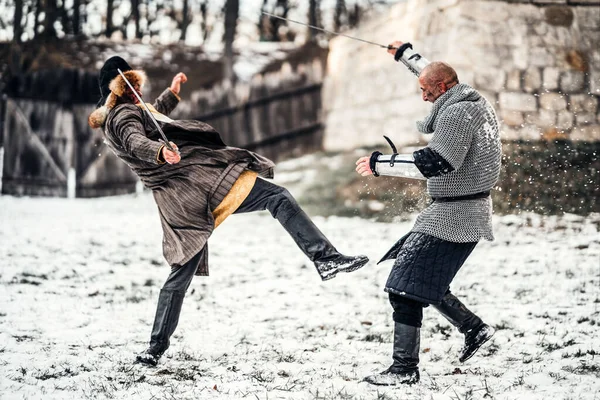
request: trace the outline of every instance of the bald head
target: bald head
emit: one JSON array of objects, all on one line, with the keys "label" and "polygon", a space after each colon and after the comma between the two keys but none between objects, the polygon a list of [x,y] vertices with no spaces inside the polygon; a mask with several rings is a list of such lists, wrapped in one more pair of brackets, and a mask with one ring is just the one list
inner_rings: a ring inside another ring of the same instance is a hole
[{"label": "bald head", "polygon": [[452,67],[446,63],[442,62],[432,62],[423,69],[420,74],[419,77],[424,79],[427,82],[431,84],[445,83],[449,88],[459,83],[456,71]]},{"label": "bald head", "polygon": [[419,81],[422,92],[422,97],[424,101],[435,102],[435,100],[449,89],[459,83],[456,71],[449,65],[443,62],[432,62],[422,70],[419,76]]}]

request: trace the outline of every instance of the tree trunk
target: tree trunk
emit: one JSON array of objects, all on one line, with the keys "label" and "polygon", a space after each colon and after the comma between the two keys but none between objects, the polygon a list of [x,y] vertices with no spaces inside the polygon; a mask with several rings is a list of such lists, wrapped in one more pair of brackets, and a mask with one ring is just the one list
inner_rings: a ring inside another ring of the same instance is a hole
[{"label": "tree trunk", "polygon": [[[314,26],[318,26],[319,22],[320,5],[318,0],[309,0],[309,5],[308,24]],[[315,42],[318,32],[318,31],[312,28],[308,28],[308,41]]]},{"label": "tree trunk", "polygon": [[113,31],[114,33],[113,17],[114,7],[114,0],[107,0],[106,22],[106,27],[105,34],[107,38],[111,38]]},{"label": "tree trunk", "polygon": [[17,0],[15,1],[14,24],[14,31],[13,41],[17,43],[21,43],[21,38],[23,31],[22,21],[23,11],[23,0]]},{"label": "tree trunk", "polygon": [[200,4],[200,12],[202,17],[201,28],[203,37],[203,41],[204,43],[207,39],[209,34],[210,28],[208,24],[207,17],[207,3],[208,2],[204,1]]},{"label": "tree trunk", "polygon": [[56,22],[58,10],[56,0],[46,0],[45,3],[44,10],[45,14],[44,19],[44,28],[43,37],[48,40],[55,39],[57,37],[55,28],[54,27],[54,23]]},{"label": "tree trunk", "polygon": [[235,75],[233,69],[234,58],[233,49],[233,44],[235,37],[236,26],[239,13],[239,0],[226,0],[225,9],[225,25],[224,40],[225,44],[224,53],[224,78],[232,84],[232,87],[235,82]]},{"label": "tree trunk", "polygon": [[339,31],[344,24],[343,19],[345,13],[346,15],[347,10],[346,9],[345,0],[336,0],[336,2],[334,12],[334,31]]},{"label": "tree trunk", "polygon": [[39,33],[39,27],[40,25],[39,20],[39,16],[42,10],[42,0],[37,0],[35,9],[34,14],[34,39],[38,37]]},{"label": "tree trunk", "polygon": [[140,39],[142,38],[142,34],[140,24],[139,0],[131,0],[132,11],[132,15],[134,19],[135,25],[135,37],[136,39]]},{"label": "tree trunk", "polygon": [[181,32],[180,41],[185,43],[187,30],[190,24],[190,20],[188,0],[184,0],[183,3],[182,14],[182,18],[180,26]]},{"label": "tree trunk", "polygon": [[80,15],[81,1],[79,0],[74,0],[73,5],[73,14],[72,21],[73,29],[73,33],[76,37],[80,35],[81,33],[81,13]]}]

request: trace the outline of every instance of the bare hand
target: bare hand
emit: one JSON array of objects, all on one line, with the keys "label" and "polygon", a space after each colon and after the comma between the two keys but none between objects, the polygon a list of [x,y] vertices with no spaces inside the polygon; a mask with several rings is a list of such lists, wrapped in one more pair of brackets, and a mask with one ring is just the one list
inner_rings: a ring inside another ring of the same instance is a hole
[{"label": "bare hand", "polygon": [[181,160],[181,156],[178,151],[177,153],[178,148],[176,144],[172,142],[169,142],[171,146],[176,151],[172,151],[170,150],[165,146],[163,147],[162,152],[163,159],[168,163],[171,164],[176,164]]},{"label": "bare hand", "polygon": [[179,94],[181,86],[181,84],[186,82],[187,81],[187,77],[184,73],[180,72],[180,73],[176,74],[172,81],[170,88],[171,91],[176,94]]},{"label": "bare hand", "polygon": [[390,48],[389,46],[387,52],[392,55],[394,56],[395,55],[397,50],[403,43],[402,41],[395,41],[388,45],[392,47]]},{"label": "bare hand", "polygon": [[362,176],[368,176],[373,174],[373,172],[370,167],[370,157],[360,157],[356,162],[357,167],[356,168],[356,172],[360,174]]}]

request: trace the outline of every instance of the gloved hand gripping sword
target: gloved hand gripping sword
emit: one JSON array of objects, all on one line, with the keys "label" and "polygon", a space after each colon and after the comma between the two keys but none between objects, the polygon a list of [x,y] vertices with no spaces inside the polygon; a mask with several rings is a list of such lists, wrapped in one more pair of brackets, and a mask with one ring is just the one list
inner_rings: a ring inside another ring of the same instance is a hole
[{"label": "gloved hand gripping sword", "polygon": [[133,86],[128,80],[120,69],[117,69],[118,72],[132,91],[138,100],[142,105],[142,106],[146,111],[154,123],[160,134],[162,138],[158,140],[164,144],[167,149],[178,154],[180,154],[178,149],[174,149],[171,145],[168,139],[162,130],[160,126],[152,113],[137,91],[135,90]]}]

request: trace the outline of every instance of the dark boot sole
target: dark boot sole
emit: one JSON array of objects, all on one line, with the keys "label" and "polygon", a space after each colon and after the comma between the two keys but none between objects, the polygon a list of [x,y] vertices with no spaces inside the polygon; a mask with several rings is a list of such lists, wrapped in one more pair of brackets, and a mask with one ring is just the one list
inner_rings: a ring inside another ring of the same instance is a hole
[{"label": "dark boot sole", "polygon": [[355,271],[361,268],[366,265],[369,261],[369,260],[370,259],[366,258],[365,259],[357,262],[347,267],[338,269],[333,271],[330,273],[326,275],[321,275],[321,277],[322,281],[326,281],[335,278],[338,273],[342,272],[347,273]]},{"label": "dark boot sole", "polygon": [[459,359],[460,362],[463,363],[473,357],[482,346],[486,343],[494,336],[495,332],[495,329],[490,335],[482,339],[482,340],[479,344],[469,355]]}]

